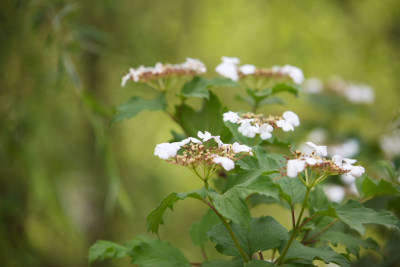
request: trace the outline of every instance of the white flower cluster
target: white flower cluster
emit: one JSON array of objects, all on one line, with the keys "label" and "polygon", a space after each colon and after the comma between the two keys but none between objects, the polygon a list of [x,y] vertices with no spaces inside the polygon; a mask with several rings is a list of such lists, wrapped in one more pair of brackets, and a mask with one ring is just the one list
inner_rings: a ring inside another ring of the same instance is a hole
[{"label": "white flower cluster", "polygon": [[254,65],[246,64],[239,67],[240,60],[235,57],[221,57],[222,62],[215,69],[216,72],[222,76],[232,79],[234,81],[238,81],[240,77],[252,75],[259,77],[277,77],[286,76],[290,78],[293,82],[297,84],[301,84],[304,80],[304,76],[302,70],[296,67],[290,65],[286,65],[282,67],[278,66],[273,66],[272,69],[257,69]]},{"label": "white flower cluster", "polygon": [[298,116],[294,112],[290,111],[285,111],[281,117],[272,117],[272,116],[265,118],[260,115],[256,115],[251,113],[246,114],[242,114],[242,116],[235,112],[230,111],[223,114],[223,120],[228,121],[232,123],[240,124],[238,130],[242,135],[246,137],[253,138],[259,133],[261,139],[264,140],[271,138],[273,129],[279,127],[285,132],[290,131],[294,131],[294,127],[300,126],[300,122]]},{"label": "white flower cluster", "polygon": [[319,94],[325,89],[329,91],[334,92],[342,96],[352,103],[357,104],[370,104],[374,102],[375,98],[374,90],[368,85],[364,84],[360,84],[350,83],[337,76],[332,76],[325,87],[321,80],[317,78],[310,78],[304,81],[304,88],[307,93],[314,94]]},{"label": "white flower cluster", "polygon": [[[251,148],[245,145],[241,145],[236,142],[233,144],[225,144],[220,140],[220,136],[214,136],[210,133],[206,131],[203,134],[200,130],[197,135],[202,141],[196,138],[192,137],[187,138],[179,142],[165,143],[158,144],[155,148],[154,155],[164,160],[168,160],[172,158],[171,163],[173,163],[185,166],[195,167],[201,164],[211,166],[216,164],[221,165],[224,169],[228,171],[234,168],[234,161],[237,155],[243,153],[252,155]],[[204,146],[204,143],[209,141],[213,139],[217,146],[211,147]],[[183,153],[179,156],[178,152],[181,149]]]},{"label": "white flower cluster", "polygon": [[135,82],[146,82],[150,80],[172,76],[178,76],[193,75],[202,74],[206,72],[206,68],[203,62],[197,59],[187,58],[185,62],[180,64],[168,64],[156,63],[155,67],[150,67],[140,66],[136,69],[130,68],[129,73],[122,77],[121,87],[124,87],[127,81],[131,80]]},{"label": "white flower cluster", "polygon": [[314,151],[311,155],[307,155],[299,151],[295,152],[296,159],[288,160],[287,167],[287,176],[292,177],[296,177],[297,175],[305,170],[308,166],[316,172],[323,173],[330,175],[344,174],[346,173],[354,177],[360,177],[365,171],[362,166],[352,166],[357,161],[353,159],[344,158],[339,155],[333,155],[332,160],[328,160],[322,157],[327,156],[327,146],[318,146],[311,142],[307,142],[306,144],[311,147],[312,147]]}]

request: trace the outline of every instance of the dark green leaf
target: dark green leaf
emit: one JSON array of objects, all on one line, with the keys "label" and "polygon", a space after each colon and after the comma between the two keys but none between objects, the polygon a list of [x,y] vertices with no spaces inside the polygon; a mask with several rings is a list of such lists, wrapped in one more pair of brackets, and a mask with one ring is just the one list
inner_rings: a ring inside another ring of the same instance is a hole
[{"label": "dark green leaf", "polygon": [[184,256],[178,249],[166,242],[158,239],[153,239],[148,237],[142,236],[137,236],[133,242],[126,244],[129,249],[129,255],[131,259],[132,264],[136,264],[143,267],[190,267],[190,264]]},{"label": "dark green leaf", "polygon": [[210,209],[208,209],[206,213],[199,222],[194,223],[190,229],[190,233],[193,243],[198,246],[202,246],[207,242],[208,238],[206,234],[213,226],[221,222],[218,216]]},{"label": "dark green leaf", "polygon": [[216,260],[206,261],[201,264],[201,267],[243,267],[243,260],[239,259],[236,259],[231,261],[221,260]]},{"label": "dark green leaf", "polygon": [[206,192],[205,188],[200,188],[200,189],[184,193],[172,193],[161,201],[161,203],[148,215],[147,220],[147,230],[152,232],[158,234],[158,229],[160,224],[162,224],[162,217],[164,213],[167,208],[173,209],[173,204],[179,200],[183,200],[187,197],[202,200],[206,197]]},{"label": "dark green leaf", "polygon": [[113,242],[100,240],[90,247],[88,255],[89,266],[90,265],[96,260],[103,261],[107,259],[111,259],[111,260],[119,258],[122,258],[126,256],[129,250],[125,247]]},{"label": "dark green leaf", "polygon": [[164,110],[166,106],[164,96],[161,94],[150,100],[143,99],[139,97],[135,96],[131,97],[128,101],[120,105],[115,108],[115,114],[111,121],[112,123],[121,121],[124,119],[136,116],[139,112],[146,110]]},{"label": "dark green leaf", "polygon": [[296,177],[296,178],[283,177],[279,179],[278,178],[277,182],[280,186],[281,192],[282,197],[286,199],[287,200],[289,204],[293,205],[295,204],[303,201],[305,197],[306,192],[306,188],[305,186],[300,179]]},{"label": "dark green leaf", "polygon": [[358,191],[361,193],[361,197],[365,199],[366,199],[379,196],[388,195],[392,195],[397,194],[399,193],[397,189],[394,184],[383,179],[381,179],[378,181],[374,181],[370,179],[366,176],[364,176],[357,179],[358,187],[362,190]]},{"label": "dark green leaf", "polygon": [[364,234],[365,230],[363,224],[378,224],[383,225],[390,228],[397,228],[398,221],[396,217],[393,213],[384,210],[379,212],[366,208],[358,202],[353,200],[349,200],[348,202],[342,205],[333,205],[327,210],[315,212],[317,213],[315,214],[328,216],[332,217],[337,218],[346,224],[351,228],[357,231],[362,235]]},{"label": "dark green leaf", "polygon": [[359,254],[360,248],[361,246],[367,249],[372,249],[376,251],[379,251],[379,245],[377,242],[370,238],[364,239],[360,239],[362,238],[347,233],[336,231],[328,231],[321,236],[320,239],[331,243],[336,246],[338,244],[340,244],[346,247],[346,250],[348,254],[352,254],[359,258]]},{"label": "dark green leaf", "polygon": [[345,267],[350,266],[348,259],[337,253],[328,247],[321,247],[315,248],[307,247],[296,241],[294,241],[291,245],[284,258],[284,262],[288,262],[300,259],[310,261],[317,260],[321,260],[327,263],[332,262],[337,264],[340,266]]},{"label": "dark green leaf", "polygon": [[314,187],[312,191],[310,193],[308,202],[309,208],[309,210],[310,216],[319,210],[323,210],[327,205],[329,203],[327,198],[321,186],[316,186],[318,187]]},{"label": "dark green leaf", "polygon": [[186,83],[183,87],[181,91],[181,95],[186,98],[192,97],[205,98],[209,99],[210,94],[208,89],[215,86],[235,86],[239,85],[230,79],[221,77],[217,77],[210,79],[205,78],[196,76],[190,81]]},{"label": "dark green leaf", "polygon": [[252,151],[256,155],[252,157],[248,156],[236,162],[242,169],[247,170],[261,170],[263,174],[269,174],[279,172],[279,170],[283,165],[284,160],[285,160],[283,156],[275,154],[268,154],[266,150],[259,146],[253,146]]},{"label": "dark green leaf", "polygon": [[208,100],[204,99],[202,108],[198,111],[196,111],[189,106],[185,104],[176,107],[175,115],[178,119],[179,124],[181,125],[185,132],[189,136],[196,136],[198,131],[208,131],[214,135],[221,135],[221,140],[229,140],[231,137],[229,130],[221,123],[223,118],[223,109],[221,104],[219,100],[216,95],[210,92],[210,99]]},{"label": "dark green leaf", "polygon": [[[258,251],[264,251],[270,249],[276,248],[282,245],[282,242],[286,240],[288,236],[287,230],[275,220],[271,217],[252,218],[249,229],[239,224],[234,223],[230,223],[231,228],[235,235],[240,245],[249,259],[251,259],[252,254]],[[218,224],[211,229],[208,233],[211,240],[217,244],[216,249],[224,255],[236,256],[240,255],[238,250],[228,232],[223,224]]]}]

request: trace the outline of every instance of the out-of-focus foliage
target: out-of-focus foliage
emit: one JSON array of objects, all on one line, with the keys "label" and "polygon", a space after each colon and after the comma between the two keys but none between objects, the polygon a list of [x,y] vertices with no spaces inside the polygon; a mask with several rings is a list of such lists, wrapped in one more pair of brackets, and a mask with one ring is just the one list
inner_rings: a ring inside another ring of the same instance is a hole
[{"label": "out-of-focus foliage", "polygon": [[[303,131],[295,139],[299,144],[318,121],[329,132],[328,139],[340,142],[350,137],[359,140],[361,162],[373,176],[380,177],[381,167],[373,162],[383,157],[378,140],[393,129],[387,127],[398,110],[400,101],[400,2],[395,0],[381,1],[280,1],[276,0],[238,1],[211,0],[197,1],[178,0],[130,1],[9,0],[0,2],[0,256],[3,266],[87,266],[87,248],[97,239],[109,239],[122,243],[145,231],[145,218],[155,204],[171,191],[188,191],[199,186],[186,177],[191,173],[159,162],[153,155],[154,145],[171,138],[170,129],[179,129],[176,125],[166,122],[165,114],[153,112],[111,125],[111,108],[137,94],[149,99],[157,96],[143,87],[132,85],[120,88],[121,75],[131,67],[153,64],[158,61],[176,63],[188,56],[202,59],[211,74],[222,56],[238,56],[243,62],[263,66],[292,64],[303,69],[306,77],[317,76],[326,82],[333,73],[347,80],[368,84],[375,88],[375,103],[351,109],[340,99],[336,101],[329,98],[321,105],[311,105],[306,96],[284,98],[287,105],[301,117]],[[169,223],[160,231],[161,235],[183,250],[186,257],[194,260],[202,258],[199,249],[192,245],[188,234],[191,224],[202,217],[205,209],[188,209],[184,202],[172,217],[163,216]],[[244,95],[244,91],[228,87],[216,92],[232,110],[247,109],[247,104],[234,101],[236,95]],[[384,198],[380,203],[365,203],[372,206],[387,205],[399,215],[399,201]],[[262,106],[261,111],[280,113],[288,107]],[[396,251],[399,236],[393,236],[394,240],[386,245],[388,250]],[[106,265],[122,266],[122,261]]]}]

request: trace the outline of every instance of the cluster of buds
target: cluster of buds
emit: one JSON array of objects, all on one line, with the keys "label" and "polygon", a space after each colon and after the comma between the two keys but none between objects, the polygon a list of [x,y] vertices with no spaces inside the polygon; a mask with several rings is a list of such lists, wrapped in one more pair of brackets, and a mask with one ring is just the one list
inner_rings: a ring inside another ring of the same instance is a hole
[{"label": "cluster of buds", "polygon": [[155,148],[154,155],[171,163],[188,167],[192,170],[204,180],[208,179],[217,169],[218,165],[222,166],[227,171],[234,169],[234,161],[235,161],[246,155],[252,155],[251,148],[245,145],[241,145],[236,142],[233,144],[225,144],[220,140],[220,136],[214,136],[206,131],[203,133],[199,131],[198,134],[198,138],[190,137],[179,142],[167,143],[158,144]]},{"label": "cluster of buds", "polygon": [[345,98],[350,102],[357,104],[370,104],[374,102],[375,98],[374,90],[368,85],[364,84],[359,84],[348,82],[341,78],[342,77],[334,76],[328,80],[326,87],[318,78],[310,78],[305,81],[304,85],[305,91],[312,94],[316,94],[320,93],[325,90],[329,92],[329,91],[334,93],[340,95]]},{"label": "cluster of buds", "polygon": [[140,66],[136,69],[130,68],[129,73],[122,77],[121,85],[125,86],[126,82],[130,80],[137,82],[148,82],[153,80],[171,77],[192,76],[202,74],[206,72],[206,68],[204,64],[199,59],[186,58],[186,62],[179,64],[168,64],[156,63],[155,67],[150,67]]},{"label": "cluster of buds", "polygon": [[274,116],[270,115],[267,117],[261,114],[247,113],[240,114],[230,111],[223,114],[223,120],[228,121],[232,123],[240,124],[238,130],[242,135],[250,138],[254,138],[258,133],[263,141],[272,137],[272,132],[274,128],[281,128],[284,132],[290,131],[294,131],[294,127],[300,126],[300,122],[298,116],[294,112],[290,111],[285,111],[282,116]]},{"label": "cluster of buds", "polygon": [[304,80],[304,76],[302,70],[296,67],[290,65],[286,65],[282,67],[278,66],[274,66],[269,69],[261,69],[257,68],[253,65],[246,64],[239,67],[240,60],[235,57],[222,57],[222,62],[215,69],[217,73],[224,77],[230,78],[235,81],[248,76],[252,76],[256,78],[263,78],[280,80],[283,79],[287,79],[292,81],[297,84],[301,84]]},{"label": "cluster of buds", "polygon": [[287,176],[292,178],[297,176],[299,173],[303,172],[306,168],[310,168],[313,172],[319,175],[323,174],[327,176],[328,175],[336,175],[345,174],[350,175],[356,178],[361,176],[365,171],[362,166],[352,166],[356,161],[355,159],[351,159],[345,158],[339,155],[334,155],[331,160],[325,158],[327,155],[327,146],[318,146],[311,142],[306,142],[307,145],[313,148],[313,152],[309,155],[304,153],[299,150],[293,152],[294,159],[288,160],[287,167]]}]

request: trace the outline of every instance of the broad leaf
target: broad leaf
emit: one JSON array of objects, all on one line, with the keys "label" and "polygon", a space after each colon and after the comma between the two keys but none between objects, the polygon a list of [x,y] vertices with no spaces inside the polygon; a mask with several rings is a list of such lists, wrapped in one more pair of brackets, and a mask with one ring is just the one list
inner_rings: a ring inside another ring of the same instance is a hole
[{"label": "broad leaf", "polygon": [[309,261],[318,260],[323,260],[326,264],[330,262],[336,263],[340,266],[345,267],[350,266],[348,259],[332,250],[331,248],[327,247],[321,247],[315,248],[307,247],[296,241],[293,241],[291,245],[284,258],[284,262],[288,262],[298,260],[300,259]]},{"label": "broad leaf", "polygon": [[391,228],[398,228],[398,221],[396,217],[393,213],[384,210],[379,212],[365,207],[358,202],[353,200],[349,200],[348,202],[342,205],[333,205],[327,210],[315,212],[317,213],[315,214],[328,216],[336,218],[340,220],[346,224],[351,228],[357,231],[362,235],[364,235],[365,229],[364,224],[379,224]]},{"label": "broad leaf", "polygon": [[112,259],[122,258],[126,256],[129,250],[125,247],[113,242],[100,240],[90,247],[88,255],[89,266],[90,265],[95,261],[97,260],[102,261],[109,259],[114,260]]},{"label": "broad leaf", "polygon": [[346,233],[338,231],[328,231],[321,236],[320,239],[331,243],[335,246],[338,244],[345,246],[348,254],[352,254],[359,258],[360,247],[363,247],[367,249],[372,249],[379,252],[379,244],[371,238],[363,239],[359,237]]},{"label": "broad leaf", "polygon": [[183,97],[187,98],[192,97],[205,98],[209,99],[210,95],[208,89],[214,86],[237,86],[237,83],[236,83],[230,79],[221,77],[218,77],[210,79],[205,78],[196,76],[190,81],[186,83],[185,84],[182,89],[181,94]]},{"label": "broad leaf", "polygon": [[143,236],[137,236],[133,242],[126,244],[129,248],[129,253],[128,253],[131,258],[131,263],[136,264],[143,267],[190,267],[191,265],[181,252],[176,248],[168,243],[164,241]]},{"label": "broad leaf", "polygon": [[112,123],[121,121],[124,119],[136,116],[139,112],[146,110],[164,110],[166,106],[165,100],[163,94],[161,94],[150,100],[143,99],[137,96],[132,97],[126,102],[118,106],[114,109],[115,114],[111,121]]},{"label": "broad leaf", "polygon": [[306,192],[306,188],[305,186],[299,178],[290,178],[286,176],[285,177],[278,179],[277,182],[280,186],[281,191],[280,191],[283,198],[287,200],[289,204],[293,205],[295,204],[303,201],[305,197]]},{"label": "broad leaf", "polygon": [[314,187],[311,191],[309,195],[308,206],[309,204],[309,210],[310,216],[319,210],[323,210],[327,206],[329,202],[321,186],[316,186],[318,187]]},{"label": "broad leaf", "polygon": [[190,230],[190,233],[193,243],[198,246],[203,246],[206,242],[208,240],[208,236],[206,234],[213,226],[221,222],[218,216],[210,209],[208,209],[206,213],[199,222],[195,222],[192,226]]},{"label": "broad leaf", "polygon": [[181,104],[180,106],[176,106],[175,116],[178,120],[178,122],[188,136],[196,136],[198,131],[208,131],[214,135],[221,135],[221,139],[225,141],[230,139],[231,135],[228,129],[221,123],[223,118],[223,108],[219,100],[216,95],[210,92],[210,99],[208,100],[204,99],[202,108],[197,111],[191,107],[185,104]]},{"label": "broad leaf", "polygon": [[201,267],[243,267],[243,260],[239,259],[237,259],[229,261],[225,260],[216,260],[206,261],[201,264]]},{"label": "broad leaf", "polygon": [[172,193],[161,201],[161,203],[148,215],[147,220],[147,230],[152,232],[158,234],[159,225],[163,223],[162,221],[162,217],[164,213],[167,208],[173,209],[173,204],[179,200],[182,200],[188,197],[191,198],[202,200],[206,197],[206,192],[205,188],[200,188],[200,189],[184,193]]},{"label": "broad leaf", "polygon": [[263,174],[269,174],[279,172],[279,170],[283,165],[284,160],[285,160],[283,156],[275,154],[268,154],[266,150],[259,146],[255,146],[251,148],[255,156],[253,157],[245,157],[237,162],[241,169],[248,170],[261,170]]},{"label": "broad leaf", "polygon": [[[231,228],[244,252],[250,260],[253,253],[260,251],[264,251],[269,249],[278,248],[288,238],[288,233],[286,229],[271,217],[252,218],[249,229],[241,225],[234,223],[230,223]],[[223,224],[218,224],[211,229],[208,233],[212,242],[216,243],[216,249],[224,255],[239,256],[240,254],[231,237]]]},{"label": "broad leaf", "polygon": [[271,95],[283,92],[287,92],[293,94],[294,96],[298,96],[299,92],[303,91],[301,85],[290,83],[279,83],[272,87],[271,94]]},{"label": "broad leaf", "polygon": [[378,181],[374,181],[365,176],[362,177],[357,179],[356,183],[357,183],[358,190],[361,194],[362,198],[366,199],[379,196],[390,195],[398,194],[399,192],[397,188],[392,183],[387,181],[383,179],[381,179]]}]

